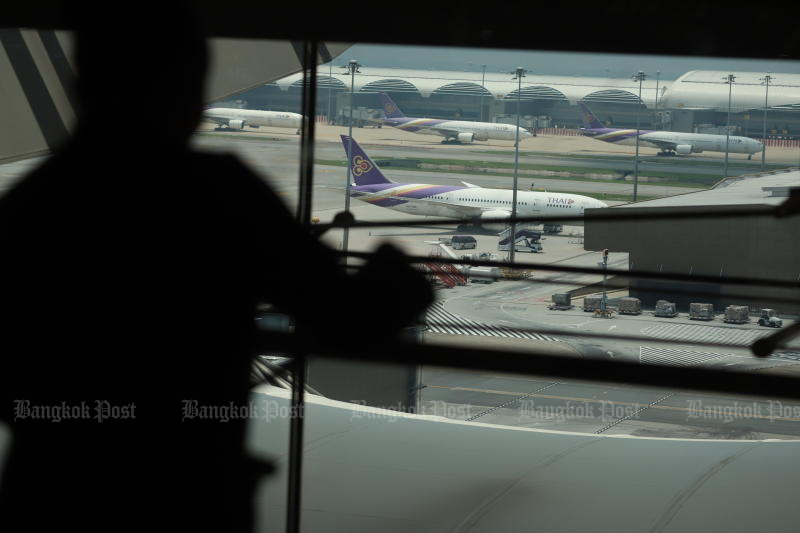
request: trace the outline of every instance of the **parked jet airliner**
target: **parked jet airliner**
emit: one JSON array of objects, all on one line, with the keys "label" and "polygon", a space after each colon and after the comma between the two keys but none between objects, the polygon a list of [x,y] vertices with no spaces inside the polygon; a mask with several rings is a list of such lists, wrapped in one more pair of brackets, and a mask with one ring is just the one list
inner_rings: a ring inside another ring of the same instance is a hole
[{"label": "parked jet airliner", "polygon": [[[672,155],[676,154],[685,155],[707,151],[726,152],[726,135],[689,133],[679,132],[644,130],[638,130],[640,145],[655,147],[663,150],[657,155]],[[617,129],[605,127],[584,103],[579,101],[578,104],[583,113],[583,119],[584,127],[580,129],[582,134],[604,142],[626,145],[634,145],[637,134],[637,129]],[[747,153],[750,160],[754,153],[762,151],[764,147],[762,143],[751,138],[738,136],[727,136],[728,153]]]},{"label": "parked jet airliner", "polygon": [[[423,134],[441,136],[445,138],[441,143],[446,144],[472,143],[474,141],[485,141],[491,139],[516,141],[517,127],[513,125],[497,123],[446,120],[440,119],[406,117],[390,97],[385,93],[380,93],[385,115],[383,123],[405,131]],[[529,138],[533,135],[523,128],[519,128],[519,140]]]},{"label": "parked jet airliner", "polygon": [[245,126],[256,127],[262,126],[269,127],[290,128],[295,129],[297,134],[299,134],[302,120],[302,116],[298,113],[257,110],[253,110],[230,108],[212,108],[204,110],[203,114],[205,118],[227,128],[242,130]]},{"label": "parked jet airliner", "polygon": [[[488,227],[481,220],[509,218],[512,213],[513,190],[480,187],[463,181],[464,186],[448,186],[427,184],[396,183],[386,178],[377,166],[356,141],[352,139],[351,169],[355,185],[351,187],[351,197],[370,204],[411,214],[449,218],[468,219],[476,225]],[[560,215],[582,216],[585,208],[605,208],[606,204],[593,198],[574,194],[531,191],[517,191],[517,217],[547,217],[547,223],[558,223],[550,218]],[[347,154],[349,137],[342,134],[342,141]],[[569,221],[570,225],[581,225],[580,221]],[[495,224],[489,229],[503,230]]]}]

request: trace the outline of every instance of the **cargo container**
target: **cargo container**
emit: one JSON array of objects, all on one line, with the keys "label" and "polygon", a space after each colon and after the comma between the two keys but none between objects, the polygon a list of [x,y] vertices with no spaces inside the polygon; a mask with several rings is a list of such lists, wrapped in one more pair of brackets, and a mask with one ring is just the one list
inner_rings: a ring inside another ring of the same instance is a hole
[{"label": "cargo container", "polygon": [[551,295],[552,303],[548,308],[552,310],[566,310],[574,308],[571,303],[571,297],[570,293],[558,293]]},{"label": "cargo container", "polygon": [[709,303],[690,303],[689,318],[693,320],[714,320],[714,311],[713,304]]},{"label": "cargo container", "polygon": [[675,303],[664,300],[657,300],[655,307],[654,316],[661,317],[667,317],[672,318],[677,316],[678,314]]},{"label": "cargo container", "polygon": [[583,304],[583,312],[591,312],[597,309],[600,309],[602,300],[602,295],[588,295],[584,297]]},{"label": "cargo container", "polygon": [[641,301],[639,298],[631,297],[623,297],[618,300],[618,312],[621,314],[636,315],[641,314]]},{"label": "cargo container", "polygon": [[724,322],[729,323],[741,324],[749,322],[749,306],[730,305],[725,308],[724,317]]}]

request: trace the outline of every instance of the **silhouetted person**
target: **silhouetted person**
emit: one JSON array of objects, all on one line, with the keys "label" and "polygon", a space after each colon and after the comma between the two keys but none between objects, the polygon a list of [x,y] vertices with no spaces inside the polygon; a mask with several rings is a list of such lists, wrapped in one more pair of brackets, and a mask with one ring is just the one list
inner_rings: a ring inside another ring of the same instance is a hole
[{"label": "silhouetted person", "polygon": [[[333,252],[308,235],[265,183],[232,156],[197,153],[187,143],[200,117],[207,56],[204,40],[177,10],[165,5],[152,20],[133,13],[115,13],[115,19],[82,29],[77,36],[79,122],[75,135],[66,145],[0,199],[0,418],[10,424],[14,439],[0,493],[0,527],[4,531],[247,531],[252,525],[252,490],[265,467],[244,454],[245,420],[181,420],[184,399],[208,406],[247,405],[255,307],[258,301],[272,302],[296,316],[308,335],[340,339],[354,329],[353,342],[369,342],[389,336],[431,302],[430,288],[387,248],[361,276],[346,276]],[[34,408],[66,405],[78,419],[36,419]],[[95,417],[98,400],[119,410],[101,424]],[[385,289],[393,294],[391,306],[378,301]],[[29,417],[17,417],[25,406],[28,401]]]}]

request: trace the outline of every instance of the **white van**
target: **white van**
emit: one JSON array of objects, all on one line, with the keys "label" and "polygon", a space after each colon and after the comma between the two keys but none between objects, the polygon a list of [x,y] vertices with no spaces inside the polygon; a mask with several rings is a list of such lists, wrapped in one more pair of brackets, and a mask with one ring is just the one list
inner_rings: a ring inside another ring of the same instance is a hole
[{"label": "white van", "polygon": [[477,246],[477,242],[475,238],[471,236],[467,235],[454,235],[451,240],[451,244],[452,248],[457,250],[464,249],[475,249]]}]

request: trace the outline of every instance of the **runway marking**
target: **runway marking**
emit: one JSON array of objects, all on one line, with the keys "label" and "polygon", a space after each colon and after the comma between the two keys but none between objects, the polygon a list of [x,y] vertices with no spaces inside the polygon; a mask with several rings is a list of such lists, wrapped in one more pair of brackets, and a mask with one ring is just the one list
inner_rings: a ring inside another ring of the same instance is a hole
[{"label": "runway marking", "polygon": [[658,364],[672,366],[688,366],[704,364],[718,360],[725,357],[729,357],[733,354],[705,352],[674,348],[668,348],[640,346],[639,362],[643,364]]},{"label": "runway marking", "polygon": [[790,360],[796,361],[800,361],[800,352],[776,352],[771,355],[770,358]]},{"label": "runway marking", "polygon": [[737,346],[749,346],[756,340],[770,334],[770,332],[754,330],[744,330],[735,328],[686,324],[670,324],[643,328],[640,332],[644,335],[667,340],[675,340],[689,342],[707,342]]},{"label": "runway marking", "polygon": [[[526,396],[536,398],[602,404],[611,404],[624,406],[645,407],[649,405],[644,403],[607,400],[602,400],[594,398],[589,398],[565,396],[542,394],[535,393]],[[505,391],[455,386],[432,385],[428,384],[426,388],[442,389],[446,390],[483,393],[511,396],[519,396],[520,392]],[[777,420],[795,422],[800,422],[800,418],[757,415],[754,414],[748,418],[755,418],[767,420]],[[652,405],[649,409],[657,409],[682,412],[695,412],[687,407]],[[656,402],[664,400],[677,393],[668,393],[667,397],[662,397],[655,401]],[[761,403],[770,403],[768,401]]]},{"label": "runway marking", "polygon": [[520,330],[506,326],[489,325],[460,317],[444,309],[444,302],[435,302],[427,311],[425,321],[428,330],[436,333],[514,338],[560,342],[557,338],[546,335]]}]

